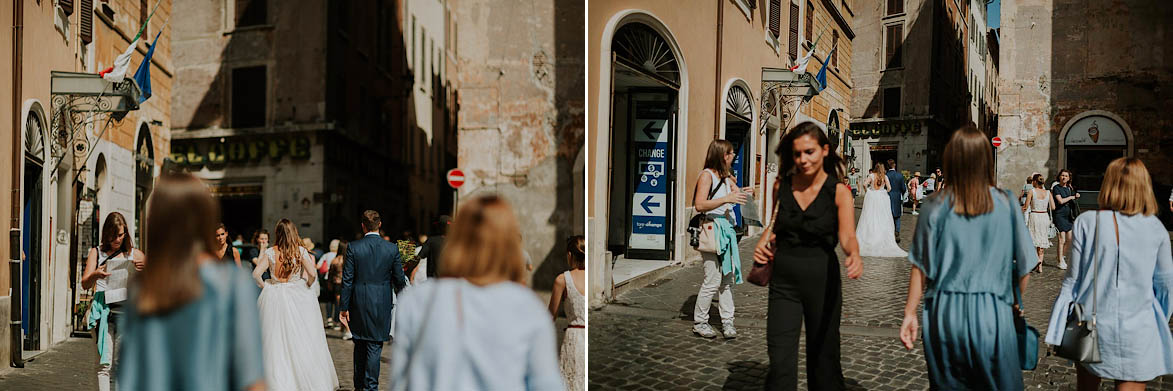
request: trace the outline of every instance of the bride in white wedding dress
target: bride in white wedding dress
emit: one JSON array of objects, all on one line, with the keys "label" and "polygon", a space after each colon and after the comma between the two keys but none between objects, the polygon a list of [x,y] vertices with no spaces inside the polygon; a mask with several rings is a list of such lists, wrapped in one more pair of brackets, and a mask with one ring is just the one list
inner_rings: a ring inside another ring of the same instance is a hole
[{"label": "bride in white wedding dress", "polygon": [[[270,390],[336,390],[340,384],[325,338],[322,316],[317,305],[316,274],[312,256],[300,245],[301,241],[293,223],[286,219],[281,219],[274,230],[274,245],[266,250],[260,258],[260,263],[253,272],[253,277],[262,288],[258,301],[261,322],[263,355],[266,387]],[[270,281],[261,281],[262,273],[269,267],[273,268]]]},{"label": "bride in white wedding dress", "polygon": [[885,174],[885,167],[883,163],[877,163],[874,170],[869,174],[865,182],[866,193],[862,212],[857,225],[857,237],[861,256],[884,257],[905,257],[909,254],[900,248],[895,241],[895,231],[889,194],[891,186]]}]

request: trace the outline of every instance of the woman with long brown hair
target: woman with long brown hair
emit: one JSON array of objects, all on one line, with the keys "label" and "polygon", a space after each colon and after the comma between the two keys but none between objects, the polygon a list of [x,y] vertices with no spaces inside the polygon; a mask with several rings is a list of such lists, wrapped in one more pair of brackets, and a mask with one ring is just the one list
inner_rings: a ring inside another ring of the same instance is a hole
[{"label": "woman with long brown hair", "polygon": [[[289,219],[280,219],[273,230],[273,246],[265,251],[258,266],[252,273],[253,279],[262,289],[258,301],[263,337],[265,379],[271,389],[324,390],[333,390],[338,387],[339,383],[325,337],[322,315],[318,305],[318,295],[313,288],[318,278],[313,257],[303,245],[295,225]],[[262,281],[260,276],[272,266],[271,280]]]},{"label": "woman with long brown hair", "polygon": [[[734,206],[745,203],[752,188],[739,188],[732,173],[731,165],[735,157],[735,151],[731,142],[724,140],[713,140],[709,145],[703,171],[699,175],[694,192],[694,205],[697,213],[702,213],[713,220],[719,243],[721,237],[736,238],[735,223],[733,212]],[[713,296],[718,295],[719,313],[722,319],[722,332],[725,339],[735,338],[737,334],[733,322],[735,308],[733,298],[732,285],[742,283],[740,268],[740,260],[734,238],[732,245],[733,250],[717,253],[701,252],[703,262],[704,278],[698,292],[693,313],[693,333],[705,338],[714,338],[717,334],[709,324],[709,314]]]},{"label": "woman with long brown hair", "polygon": [[855,234],[854,202],[849,189],[838,180],[844,176],[844,170],[825,133],[813,122],[803,122],[784,135],[777,150],[781,166],[774,187],[778,208],[773,232],[763,234],[755,249],[754,260],[758,263],[774,263],[769,287],[767,345],[770,367],[766,383],[768,389],[796,390],[798,379],[797,370],[799,335],[805,321],[808,389],[817,390],[842,390],[845,386],[840,359],[840,324],[842,296],[839,262],[835,247],[840,246],[846,254],[843,263],[850,279],[860,279],[863,267]]},{"label": "woman with long brown hair", "polygon": [[392,360],[392,390],[560,390],[565,388],[559,369],[554,328],[548,311],[540,300],[524,283],[527,276],[523,260],[518,223],[510,205],[497,195],[476,197],[462,204],[449,231],[437,278],[403,291],[398,300]]},{"label": "woman with long brown hair", "polygon": [[130,261],[136,271],[142,271],[145,265],[145,255],[135,248],[127,228],[126,220],[118,211],[108,214],[102,226],[100,246],[89,250],[81,283],[84,289],[95,289],[86,323],[92,328],[99,352],[98,387],[104,391],[110,389],[110,375],[114,372],[117,362],[115,353],[119,344],[120,334],[117,327],[118,321],[124,313],[122,303],[127,295],[125,287],[108,287],[108,278],[111,274],[110,264],[125,265]]},{"label": "woman with long brown hair", "polygon": [[130,390],[216,389],[221,390],[263,389],[261,335],[256,302],[256,289],[235,265],[219,262],[213,253],[219,246],[214,235],[219,219],[219,208],[204,185],[190,174],[166,174],[160,177],[148,202],[146,241],[150,243],[151,260],[132,282],[132,292],[123,327],[122,347],[119,353],[118,388]]},{"label": "woman with long brown hair", "polygon": [[923,296],[925,300],[922,313],[924,348],[931,389],[965,389],[1022,390],[1023,384],[1015,324],[1015,282],[1024,291],[1030,270],[1038,260],[1031,251],[1031,241],[1013,195],[995,187],[993,152],[987,137],[971,124],[954,132],[944,151],[943,173],[953,182],[935,196],[927,198],[921,209],[908,259],[912,264],[900,340],[907,349],[912,349],[920,331],[916,310]]},{"label": "woman with long brown hair", "polygon": [[1056,205],[1053,215],[1058,239],[1058,250],[1059,268],[1063,270],[1067,269],[1066,255],[1069,251],[1071,246],[1073,225],[1075,218],[1074,202],[1081,196],[1075,191],[1071,181],[1072,177],[1071,171],[1067,169],[1061,169],[1057,178],[1057,184],[1051,188]]},{"label": "woman with long brown hair", "polygon": [[1095,316],[1079,320],[1093,322],[1098,333],[1100,363],[1077,363],[1077,390],[1099,390],[1101,379],[1116,379],[1115,390],[1143,390],[1147,382],[1159,376],[1173,373],[1173,337],[1168,326],[1173,309],[1173,260],[1168,233],[1157,216],[1159,212],[1149,173],[1143,162],[1135,158],[1119,158],[1108,164],[1098,199],[1100,210],[1082,213],[1075,221],[1070,268],[1055,302],[1045,340],[1052,345],[1061,345],[1072,304],[1078,303]]},{"label": "woman with long brown hair", "polygon": [[1036,249],[1038,261],[1035,271],[1041,273],[1045,249],[1051,246],[1048,230],[1051,224],[1050,212],[1055,209],[1055,200],[1049,191],[1045,189],[1045,177],[1041,174],[1036,174],[1030,179],[1032,188],[1027,192],[1025,204],[1022,209],[1029,215],[1026,221],[1029,233]]}]

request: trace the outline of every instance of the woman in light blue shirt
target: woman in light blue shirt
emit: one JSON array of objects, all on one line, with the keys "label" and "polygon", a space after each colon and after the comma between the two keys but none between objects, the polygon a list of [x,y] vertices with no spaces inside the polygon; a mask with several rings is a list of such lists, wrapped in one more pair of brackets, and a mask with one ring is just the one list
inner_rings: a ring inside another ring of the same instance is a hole
[{"label": "woman in light blue shirt", "polygon": [[[1170,241],[1166,230],[1156,216],[1158,209],[1147,170],[1140,160],[1133,158],[1120,158],[1110,163],[1104,178],[1098,201],[1103,210],[1081,214],[1075,221],[1071,264],[1054,306],[1046,338],[1047,344],[1061,344],[1071,302],[1083,304],[1085,316],[1089,316],[1093,308],[1093,291],[1096,299],[1096,324],[1099,335],[1100,363],[1077,365],[1078,390],[1097,390],[1101,378],[1115,379],[1119,390],[1144,389],[1145,383],[1159,376],[1173,373],[1173,339],[1168,325],[1173,297],[1173,259],[1170,254]],[[1098,247],[1094,245],[1096,229],[1099,233]]]},{"label": "woman in light blue shirt", "polygon": [[565,388],[559,366],[554,327],[546,308],[534,292],[522,284],[526,276],[519,236],[519,227],[510,206],[498,196],[483,196],[464,203],[449,231],[438,276],[406,290],[399,296],[396,311],[391,377],[393,390],[561,390]]},{"label": "woman in light blue shirt", "polygon": [[162,177],[152,194],[148,207],[147,241],[150,245],[151,260],[133,282],[129,304],[119,328],[123,334],[118,356],[117,388],[124,390],[223,390],[264,389],[260,325],[257,303],[258,290],[248,276],[234,264],[219,261],[209,250],[219,248],[214,235],[219,219],[219,208],[202,183],[188,174],[169,175]]}]

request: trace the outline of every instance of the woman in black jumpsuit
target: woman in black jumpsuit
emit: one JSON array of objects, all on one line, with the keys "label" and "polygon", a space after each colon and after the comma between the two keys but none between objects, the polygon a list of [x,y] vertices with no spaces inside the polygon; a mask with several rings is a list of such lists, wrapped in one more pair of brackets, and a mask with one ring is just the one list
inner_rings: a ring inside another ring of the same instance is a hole
[{"label": "woman in black jumpsuit", "polygon": [[773,262],[773,274],[769,288],[767,343],[770,367],[766,388],[770,390],[797,390],[797,365],[799,334],[803,321],[806,326],[807,382],[810,390],[842,390],[844,386],[840,357],[839,329],[842,299],[839,265],[834,249],[841,241],[847,257],[845,261],[848,277],[857,279],[863,271],[855,237],[854,203],[849,190],[839,180],[842,176],[839,158],[829,147],[829,142],[817,125],[808,122],[798,125],[783,138],[778,151],[782,165],[775,193],[779,200],[772,240],[763,237],[755,251],[755,263]]}]

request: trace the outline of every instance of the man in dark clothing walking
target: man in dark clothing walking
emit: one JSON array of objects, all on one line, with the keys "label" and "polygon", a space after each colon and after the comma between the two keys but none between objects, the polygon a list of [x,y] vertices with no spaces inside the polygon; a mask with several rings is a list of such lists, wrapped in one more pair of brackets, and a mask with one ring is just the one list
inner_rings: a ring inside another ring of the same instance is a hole
[{"label": "man in dark clothing walking", "polygon": [[427,259],[427,267],[424,274],[429,278],[436,278],[440,263],[447,229],[452,220],[448,215],[441,215],[435,224],[434,231],[434,235],[428,237],[427,241],[423,244],[417,256],[417,259]]}]

